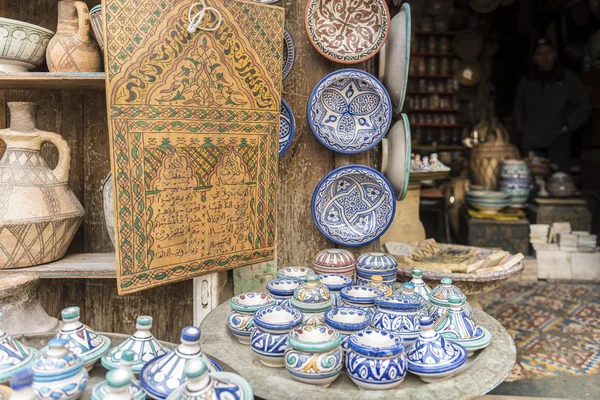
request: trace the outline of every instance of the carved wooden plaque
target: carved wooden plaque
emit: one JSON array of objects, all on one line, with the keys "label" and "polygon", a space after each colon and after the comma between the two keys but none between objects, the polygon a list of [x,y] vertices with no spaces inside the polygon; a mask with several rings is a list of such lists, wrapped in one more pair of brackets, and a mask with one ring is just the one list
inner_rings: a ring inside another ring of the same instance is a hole
[{"label": "carved wooden plaque", "polygon": [[[105,51],[107,78],[107,101],[112,170],[114,181],[117,272],[119,294],[125,294],[205,274],[274,259],[276,239],[276,195],[284,13],[282,8],[232,0],[207,0],[207,5],[216,8],[222,14],[222,22],[216,31],[187,32],[189,1],[165,0],[105,0]],[[217,17],[211,13],[205,24],[210,27]]]}]

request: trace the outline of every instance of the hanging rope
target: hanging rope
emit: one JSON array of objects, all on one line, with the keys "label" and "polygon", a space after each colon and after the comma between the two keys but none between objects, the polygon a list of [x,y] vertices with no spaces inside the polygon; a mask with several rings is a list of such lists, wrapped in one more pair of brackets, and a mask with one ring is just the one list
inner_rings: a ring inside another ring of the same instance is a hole
[{"label": "hanging rope", "polygon": [[[191,5],[188,11],[188,16],[189,24],[186,30],[190,33],[195,33],[199,29],[205,31],[213,31],[217,30],[220,26],[222,22],[222,16],[219,10],[215,9],[217,8],[207,6],[205,0],[201,0],[200,2],[197,2]],[[209,16],[210,12],[215,16],[217,20],[213,27],[200,26],[204,21],[205,17]]]}]

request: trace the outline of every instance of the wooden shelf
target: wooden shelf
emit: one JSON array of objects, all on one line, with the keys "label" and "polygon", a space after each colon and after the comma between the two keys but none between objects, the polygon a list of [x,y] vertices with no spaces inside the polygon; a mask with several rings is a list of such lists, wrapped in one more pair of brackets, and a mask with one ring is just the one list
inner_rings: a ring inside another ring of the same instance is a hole
[{"label": "wooden shelf", "polygon": [[79,90],[84,89],[101,90],[105,89],[105,73],[45,73],[25,72],[23,73],[18,73],[0,74],[0,90],[5,89],[70,89]]},{"label": "wooden shelf", "polygon": [[418,56],[437,57],[455,57],[455,54],[451,52],[413,52],[412,51],[411,56]]},{"label": "wooden shelf", "polygon": [[0,269],[0,276],[18,273],[36,273],[40,274],[40,278],[69,278],[74,279],[78,278],[93,279],[112,279],[116,278],[116,257],[114,253],[82,253],[78,254],[70,254],[59,260],[51,263],[28,268],[10,269]]},{"label": "wooden shelf", "polygon": [[422,108],[420,109],[408,109],[405,111],[410,112],[418,113],[421,112],[425,112],[444,113],[455,113],[459,111],[458,109],[453,109],[433,108]]},{"label": "wooden shelf", "polygon": [[422,92],[420,91],[407,91],[407,94],[412,95],[431,95],[435,94],[444,95],[454,95],[455,93],[456,92],[450,91],[435,91],[431,92],[427,91]]},{"label": "wooden shelf", "polygon": [[459,151],[466,150],[466,147],[459,145],[439,145],[435,146],[431,145],[414,145],[411,150],[427,152],[448,151]]},{"label": "wooden shelf", "polygon": [[443,79],[452,78],[455,76],[452,74],[443,74],[431,75],[427,74],[423,75],[417,74],[409,74],[409,78],[422,78],[439,79]]},{"label": "wooden shelf", "polygon": [[431,127],[448,128],[457,127],[461,127],[464,125],[458,123],[454,124],[431,123],[410,123],[411,128],[412,127]]},{"label": "wooden shelf", "polygon": [[456,36],[457,32],[449,31],[442,32],[434,31],[417,31],[413,32],[417,35],[430,36]]}]

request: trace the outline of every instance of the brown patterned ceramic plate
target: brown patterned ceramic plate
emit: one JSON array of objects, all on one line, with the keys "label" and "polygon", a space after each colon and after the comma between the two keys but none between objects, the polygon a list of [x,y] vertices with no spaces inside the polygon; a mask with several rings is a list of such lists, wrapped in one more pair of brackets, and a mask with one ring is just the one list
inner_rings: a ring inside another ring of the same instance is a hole
[{"label": "brown patterned ceramic plate", "polygon": [[389,10],[384,0],[310,0],[307,4],[305,14],[305,25],[308,37],[312,44],[323,56],[338,63],[349,64],[359,63],[372,57],[377,54],[385,42],[389,31],[390,19]]}]

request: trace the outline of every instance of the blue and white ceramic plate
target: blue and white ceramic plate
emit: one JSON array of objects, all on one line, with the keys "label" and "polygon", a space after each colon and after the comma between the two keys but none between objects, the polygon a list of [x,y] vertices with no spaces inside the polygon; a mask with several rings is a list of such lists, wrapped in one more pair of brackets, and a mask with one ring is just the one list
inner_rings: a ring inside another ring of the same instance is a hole
[{"label": "blue and white ceramic plate", "polygon": [[350,154],[363,152],[373,147],[379,143],[387,132],[392,119],[392,106],[389,94],[380,81],[366,72],[354,69],[343,69],[332,73],[323,78],[315,87],[310,95],[307,107],[307,116],[312,132],[322,144],[336,152]]},{"label": "blue and white ceramic plate", "polygon": [[384,70],[379,74],[383,76],[383,82],[390,95],[396,112],[402,112],[407,86],[409,71],[410,58],[411,24],[411,16],[409,4],[405,3],[391,21],[389,37],[382,50],[380,61],[380,69]]},{"label": "blue and white ceramic plate", "polygon": [[296,55],[294,41],[293,37],[290,31],[285,26],[284,33],[284,49],[283,54],[282,75],[282,79],[285,80],[291,71],[293,67],[295,61]]},{"label": "blue and white ceramic plate", "polygon": [[319,183],[314,192],[312,200],[312,213],[315,224],[322,234],[335,243],[348,246],[361,246],[372,242],[380,237],[389,228],[395,213],[396,201],[394,192],[388,180],[379,172],[372,168],[362,165],[352,164],[335,169],[325,176]]},{"label": "blue and white ceramic plate", "polygon": [[287,102],[283,98],[281,99],[280,114],[280,129],[279,138],[278,155],[280,159],[287,151],[293,140],[295,131],[295,119],[291,108]]}]

